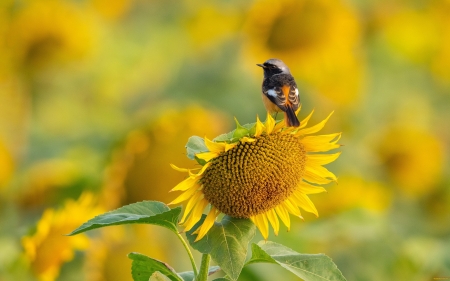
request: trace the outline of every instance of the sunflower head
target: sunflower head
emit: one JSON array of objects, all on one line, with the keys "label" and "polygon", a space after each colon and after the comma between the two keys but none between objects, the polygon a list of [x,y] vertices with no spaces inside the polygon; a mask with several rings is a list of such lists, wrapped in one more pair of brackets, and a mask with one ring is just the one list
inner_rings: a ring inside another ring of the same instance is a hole
[{"label": "sunflower head", "polygon": [[196,160],[202,167],[198,169],[184,169],[171,165],[175,170],[188,173],[188,177],[172,189],[172,191],[183,191],[181,195],[169,204],[176,204],[187,201],[181,223],[188,231],[199,221],[205,208],[209,206],[209,212],[204,222],[195,232],[199,241],[213,225],[217,216],[222,213],[237,218],[250,218],[260,230],[264,238],[268,237],[269,221],[277,235],[279,230],[279,218],[290,229],[289,213],[302,218],[299,207],[318,216],[316,208],[307,195],[326,191],[321,185],[337,180],[336,176],[322,166],[337,159],[340,153],[330,154],[319,154],[339,147],[340,133],[324,135],[308,136],[321,130],[331,115],[317,125],[306,128],[312,113],[301,122],[300,128],[285,127],[284,122],[276,122],[269,114],[264,124],[257,118],[256,123],[241,126],[236,120],[237,128],[230,133],[221,135],[212,140],[192,136],[187,146],[188,157]]}]

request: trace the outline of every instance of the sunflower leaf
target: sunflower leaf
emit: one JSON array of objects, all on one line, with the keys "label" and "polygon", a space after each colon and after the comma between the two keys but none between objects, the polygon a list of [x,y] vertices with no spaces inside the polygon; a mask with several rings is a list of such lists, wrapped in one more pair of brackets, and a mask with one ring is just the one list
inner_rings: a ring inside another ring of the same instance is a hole
[{"label": "sunflower leaf", "polygon": [[345,278],[337,267],[329,257],[323,254],[301,254],[296,252],[289,248],[277,243],[268,241],[262,241],[257,244],[252,244],[252,257],[245,265],[256,263],[270,263],[277,264],[290,271],[299,277],[306,281],[345,281]]},{"label": "sunflower leaf", "polygon": [[202,224],[206,216],[204,215],[200,221],[186,234],[188,241],[193,248],[204,254],[210,254],[212,258],[220,267],[231,280],[236,280],[238,277],[244,265],[248,250],[248,246],[255,233],[255,225],[248,219],[238,219],[225,216],[220,223],[215,223],[205,236],[199,242],[194,242],[197,235],[192,233]]},{"label": "sunflower leaf", "polygon": [[[187,272],[182,272],[178,274],[183,278],[184,281],[193,281],[195,276],[193,271],[185,271]],[[219,266],[210,266],[208,272],[208,276],[210,276],[215,273],[221,270]]]},{"label": "sunflower leaf", "polygon": [[244,126],[240,125],[237,119],[235,117],[236,127],[236,128],[233,133],[233,139],[239,139],[245,136],[248,136],[249,134],[249,129]]},{"label": "sunflower leaf", "polygon": [[181,212],[181,207],[171,209],[163,203],[155,201],[141,201],[143,202],[134,203],[100,215],[93,218],[83,224],[69,234],[69,236],[81,233],[93,229],[109,226],[116,225],[140,223],[141,224],[152,224],[164,227],[174,232],[178,232],[177,227],[178,219]]},{"label": "sunflower leaf", "polygon": [[134,281],[163,281],[167,280],[176,281],[184,281],[174,270],[174,269],[167,264],[139,253],[131,253],[127,255],[132,261],[132,276]]},{"label": "sunflower leaf", "polygon": [[186,148],[187,153],[187,157],[192,160],[196,159],[195,158],[195,154],[196,154],[209,151],[205,144],[205,143],[204,139],[198,136],[191,136],[185,146]]}]

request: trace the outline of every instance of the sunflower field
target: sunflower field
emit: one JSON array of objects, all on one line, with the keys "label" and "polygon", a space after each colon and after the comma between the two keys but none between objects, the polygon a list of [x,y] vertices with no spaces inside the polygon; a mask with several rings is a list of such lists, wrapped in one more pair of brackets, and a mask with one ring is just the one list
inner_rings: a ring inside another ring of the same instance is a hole
[{"label": "sunflower field", "polygon": [[[188,280],[207,280],[354,280],[369,281],[400,280],[417,281],[450,280],[450,0],[409,1],[301,0],[208,1],[204,0],[1,0],[0,5],[0,281],[79,281]],[[258,65],[274,57],[283,60],[296,80],[300,100],[298,128],[285,127],[282,114],[267,114],[261,95],[263,72]],[[240,256],[224,262],[225,254],[215,241],[221,235],[245,244]],[[315,277],[309,263],[323,252],[338,275]],[[156,268],[145,268],[153,273],[150,279],[139,275],[150,256]],[[113,226],[98,227],[107,220],[102,214],[117,216]],[[305,260],[300,266],[287,261],[299,253]],[[284,262],[274,254],[275,248],[283,253]],[[118,217],[132,223],[121,226]],[[234,234],[218,233],[221,228]]]}]

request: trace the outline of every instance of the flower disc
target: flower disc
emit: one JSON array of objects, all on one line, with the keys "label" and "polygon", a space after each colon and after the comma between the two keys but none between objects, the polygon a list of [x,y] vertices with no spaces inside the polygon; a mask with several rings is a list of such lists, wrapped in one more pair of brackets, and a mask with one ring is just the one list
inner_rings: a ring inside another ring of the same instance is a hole
[{"label": "flower disc", "polygon": [[246,218],[263,213],[275,207],[288,198],[302,180],[307,158],[306,151],[300,140],[292,135],[280,133],[259,136],[252,142],[241,142],[233,148],[221,154],[211,161],[211,165],[205,171],[201,180],[204,195],[206,200],[223,213],[233,217]]}]

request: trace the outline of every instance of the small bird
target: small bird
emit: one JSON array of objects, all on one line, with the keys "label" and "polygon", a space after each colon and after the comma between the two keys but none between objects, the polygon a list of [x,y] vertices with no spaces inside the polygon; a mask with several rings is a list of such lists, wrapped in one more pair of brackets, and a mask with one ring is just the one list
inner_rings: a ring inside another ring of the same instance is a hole
[{"label": "small bird", "polygon": [[301,125],[295,113],[299,106],[299,95],[297,86],[293,76],[291,74],[289,69],[285,63],[278,59],[270,59],[261,64],[256,64],[264,69],[264,77],[262,85],[262,97],[266,110],[270,113],[279,112],[283,111],[285,116],[284,117],[287,127],[297,127]]}]

